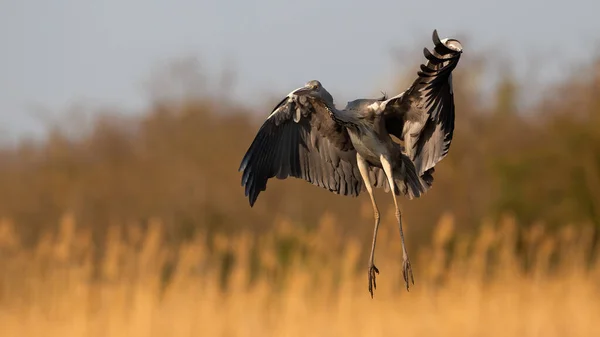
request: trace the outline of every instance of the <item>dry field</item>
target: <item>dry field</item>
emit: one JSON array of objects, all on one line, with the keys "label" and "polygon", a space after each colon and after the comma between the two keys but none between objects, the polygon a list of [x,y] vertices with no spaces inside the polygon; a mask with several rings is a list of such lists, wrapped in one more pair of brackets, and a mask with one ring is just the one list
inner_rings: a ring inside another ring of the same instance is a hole
[{"label": "dry field", "polygon": [[90,233],[81,229],[69,215],[63,218],[57,235],[47,233],[34,249],[23,249],[14,230],[16,225],[5,219],[0,225],[0,324],[3,337],[140,336],[341,336],[600,336],[600,262],[587,263],[585,258],[592,255],[592,230],[566,227],[557,234],[548,234],[540,225],[523,232],[509,218],[498,224],[483,223],[478,234],[470,238],[455,235],[453,217],[441,218],[428,246],[418,249],[409,243],[416,285],[407,293],[401,281],[401,252],[398,234],[391,215],[384,216],[376,254],[376,263],[380,270],[374,300],[367,293],[366,253],[361,242],[340,239],[338,225],[333,217],[324,215],[316,231],[303,233],[285,219],[278,220],[276,233],[258,238],[246,234],[230,238],[219,236],[210,241],[202,234],[176,249],[165,244],[161,221],[152,219],[143,231],[140,226],[130,225],[123,232],[107,225],[106,246],[101,255],[95,254]]}]

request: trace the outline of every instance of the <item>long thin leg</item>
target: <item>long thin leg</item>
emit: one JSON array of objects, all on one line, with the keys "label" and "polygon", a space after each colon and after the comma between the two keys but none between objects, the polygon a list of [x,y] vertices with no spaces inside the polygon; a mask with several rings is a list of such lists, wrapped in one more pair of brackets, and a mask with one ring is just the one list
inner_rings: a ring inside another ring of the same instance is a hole
[{"label": "long thin leg", "polygon": [[400,210],[397,201],[395,192],[395,186],[393,176],[393,172],[391,164],[389,160],[382,155],[380,159],[385,173],[388,179],[391,189],[395,207],[395,213],[398,223],[402,246],[403,254],[403,276],[407,290],[409,290],[409,276],[414,286],[414,279],[410,263],[407,252],[403,233],[402,224],[402,219]]},{"label": "long thin leg", "polygon": [[357,153],[357,164],[366,188],[369,194],[374,212],[374,217],[375,221],[373,237],[372,244],[369,261],[368,272],[368,278],[369,286],[368,288],[372,298],[373,298],[373,289],[376,289],[376,275],[379,271],[374,264],[374,255],[376,243],[377,234],[380,221],[380,216],[379,212],[373,193],[371,182],[369,176],[368,168],[367,163],[364,158]]}]

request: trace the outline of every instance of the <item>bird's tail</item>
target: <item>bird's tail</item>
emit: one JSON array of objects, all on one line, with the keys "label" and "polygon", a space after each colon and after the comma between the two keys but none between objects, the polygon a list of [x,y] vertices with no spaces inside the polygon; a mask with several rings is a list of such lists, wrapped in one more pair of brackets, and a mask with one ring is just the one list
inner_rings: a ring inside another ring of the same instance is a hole
[{"label": "bird's tail", "polygon": [[420,177],[418,174],[414,164],[407,155],[402,154],[400,155],[401,165],[400,174],[395,174],[398,178],[395,177],[394,182],[395,180],[397,194],[403,193],[407,198],[412,199],[420,197],[423,194],[432,186],[434,169],[432,168],[426,171]]}]

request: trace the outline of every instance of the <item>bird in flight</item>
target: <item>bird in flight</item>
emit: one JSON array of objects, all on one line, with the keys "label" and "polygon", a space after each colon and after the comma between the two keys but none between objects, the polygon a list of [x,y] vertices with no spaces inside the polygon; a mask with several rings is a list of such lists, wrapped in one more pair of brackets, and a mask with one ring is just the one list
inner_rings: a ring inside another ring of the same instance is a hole
[{"label": "bird in flight", "polygon": [[[435,29],[432,37],[434,44],[433,52],[424,47],[423,53],[428,62],[421,65],[415,80],[407,90],[391,98],[357,99],[348,103],[344,109],[336,109],[332,95],[316,80],[310,80],[306,85],[291,92],[274,108],[261,127],[243,158],[239,170],[243,172],[241,182],[252,208],[261,190],[265,192],[268,179],[275,177],[284,179],[290,176],[302,179],[340,195],[357,196],[364,190],[368,192],[373,207],[375,223],[368,268],[368,289],[372,298],[379,271],[374,263],[374,254],[380,219],[378,207],[373,194],[373,186],[392,192],[403,252],[403,278],[408,291],[410,281],[414,286],[414,278],[404,239],[401,214],[396,196],[403,195],[409,199],[418,198],[432,186],[435,165],[447,155],[453,136],[455,112],[452,82],[452,72],[457,65],[463,50],[461,43],[455,39],[446,38],[441,41]],[[397,137],[402,143],[395,142],[390,135]]]}]

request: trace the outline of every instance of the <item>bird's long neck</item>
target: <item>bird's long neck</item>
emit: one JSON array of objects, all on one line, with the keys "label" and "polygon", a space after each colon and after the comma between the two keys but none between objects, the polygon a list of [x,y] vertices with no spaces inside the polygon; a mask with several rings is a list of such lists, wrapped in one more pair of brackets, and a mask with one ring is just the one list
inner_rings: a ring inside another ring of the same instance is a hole
[{"label": "bird's long neck", "polygon": [[338,124],[343,126],[346,127],[355,127],[356,125],[355,121],[351,118],[351,116],[348,111],[335,109],[335,106],[330,106],[326,105],[325,107],[333,120]]},{"label": "bird's long neck", "polygon": [[324,93],[322,95],[322,101],[321,99],[322,106],[336,123],[343,126],[348,127],[353,127],[354,125],[353,121],[350,115],[347,111],[343,110],[338,110],[335,106],[333,99],[330,93],[323,89]]}]

